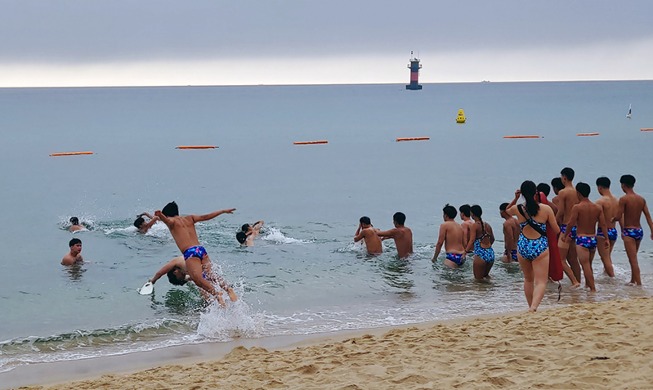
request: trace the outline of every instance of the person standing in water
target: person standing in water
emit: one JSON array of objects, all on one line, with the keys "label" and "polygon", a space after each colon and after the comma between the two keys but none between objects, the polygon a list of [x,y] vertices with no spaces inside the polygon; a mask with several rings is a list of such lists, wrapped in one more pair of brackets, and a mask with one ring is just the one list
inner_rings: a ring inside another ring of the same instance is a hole
[{"label": "person standing in water", "polygon": [[[576,241],[578,257],[585,277],[585,285],[592,292],[596,291],[592,267],[591,264],[595,254],[597,245],[596,232],[597,222],[600,229],[607,232],[607,227],[602,207],[593,203],[589,200],[590,186],[580,181],[576,186],[580,202],[572,207],[568,227],[575,227],[577,231],[575,241]],[[571,231],[562,237],[567,241],[572,235]],[[607,251],[609,247],[609,243],[605,239],[602,243]]]},{"label": "person standing in water", "polygon": [[507,213],[508,203],[502,203],[499,208],[501,217],[504,218],[503,228],[504,240],[504,254],[502,257],[502,261],[506,263],[514,262],[518,262],[517,249],[517,243],[520,232],[519,222],[512,216]]},{"label": "person standing in water", "polygon": [[383,253],[383,246],[381,240],[377,234],[377,230],[372,226],[370,218],[366,216],[364,216],[359,219],[359,225],[356,231],[354,238],[354,242],[364,241],[366,248],[368,254],[373,255],[377,255]]},{"label": "person standing in water", "polygon": [[630,175],[624,175],[620,177],[621,188],[625,195],[619,199],[619,208],[617,214],[612,220],[619,221],[622,231],[622,238],[631,268],[631,280],[629,284],[634,285],[641,285],[641,275],[638,262],[637,255],[644,233],[640,223],[641,215],[644,214],[651,233],[651,239],[653,239],[653,221],[649,212],[645,199],[634,192],[634,187],[636,180],[634,176]]},{"label": "person standing in water", "polygon": [[440,225],[438,239],[432,261],[436,262],[438,256],[444,243],[446,255],[444,262],[445,265],[451,268],[459,268],[465,263],[465,250],[463,244],[463,229],[455,220],[457,212],[454,206],[447,204],[443,209],[443,215],[444,223]]},{"label": "person standing in water", "polygon": [[520,266],[524,275],[524,292],[530,311],[535,312],[538,308],[543,298],[548,281],[549,265],[549,249],[546,231],[548,224],[558,235],[559,229],[555,215],[551,207],[545,204],[541,204],[536,201],[536,184],[531,181],[524,181],[521,185],[519,190],[515,191],[515,204],[521,195],[525,200],[525,204],[514,205],[508,208],[507,213],[516,216],[520,225],[521,231],[518,241],[518,254]]},{"label": "person standing in water", "polygon": [[396,212],[393,216],[393,220],[394,228],[386,231],[377,231],[377,235],[383,239],[393,238],[400,259],[405,259],[413,253],[413,242],[411,229],[405,226],[404,225],[406,218],[405,214],[401,212]]},{"label": "person standing in water", "polygon": [[489,277],[489,273],[495,261],[495,255],[492,246],[495,240],[491,226],[482,220],[482,208],[478,205],[473,205],[470,209],[472,218],[475,222],[474,226],[471,226],[469,240],[466,248],[466,252],[474,251],[473,269],[474,277],[477,280],[482,280]]},{"label": "person standing in water", "polygon": [[570,232],[567,232],[568,224],[571,214],[571,208],[579,202],[578,195],[573,184],[573,180],[575,173],[572,168],[566,167],[561,170],[560,178],[564,187],[558,194],[557,201],[558,212],[556,214],[556,219],[562,234],[570,233],[572,240],[566,241],[562,235],[559,238],[558,244],[564,272],[568,276],[572,283],[572,287],[579,287],[581,278],[581,270],[576,251],[576,246],[575,242],[576,234],[575,228],[569,226]]},{"label": "person standing in water", "polygon": [[[611,193],[610,188],[611,182],[609,178],[605,177],[599,177],[596,181],[597,190],[601,196],[595,203],[602,208],[608,229],[607,234],[599,227],[596,234],[598,243],[597,248],[598,252],[603,264],[605,272],[609,277],[615,277],[613,264],[611,259],[611,255],[616,241],[618,237],[618,233],[616,227],[616,222],[613,220],[618,211],[619,205],[618,199]],[[608,248],[602,243],[607,240],[609,243]]]}]

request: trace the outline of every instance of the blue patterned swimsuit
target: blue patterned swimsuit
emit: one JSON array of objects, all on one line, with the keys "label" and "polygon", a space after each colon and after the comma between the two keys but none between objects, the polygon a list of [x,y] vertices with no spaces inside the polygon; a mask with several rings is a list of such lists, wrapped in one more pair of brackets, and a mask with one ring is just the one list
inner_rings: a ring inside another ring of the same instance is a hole
[{"label": "blue patterned swimsuit", "polygon": [[[521,228],[521,232],[518,241],[518,249],[520,254],[525,260],[532,261],[535,259],[548,249],[548,240],[546,234],[546,223],[540,223],[534,220],[529,216],[527,217],[523,212],[522,214],[528,221],[520,222],[519,224]],[[529,220],[533,224],[538,226],[544,234],[541,234],[539,238],[535,239],[531,239],[523,235],[523,229],[529,224]],[[522,212],[522,208],[518,211]]]},{"label": "blue patterned swimsuit", "polygon": [[474,242],[474,254],[480,258],[487,263],[492,263],[495,259],[495,255],[494,251],[492,247],[488,248],[483,248],[481,245],[481,241],[485,238],[489,236],[485,231],[485,223],[482,223],[482,230],[483,234],[478,238]]}]

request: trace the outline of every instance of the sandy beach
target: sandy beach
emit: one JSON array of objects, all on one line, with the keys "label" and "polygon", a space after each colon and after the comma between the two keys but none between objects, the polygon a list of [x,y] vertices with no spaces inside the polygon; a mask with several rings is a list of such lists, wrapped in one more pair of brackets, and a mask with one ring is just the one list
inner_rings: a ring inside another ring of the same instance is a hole
[{"label": "sandy beach", "polygon": [[203,389],[226,388],[253,389],[283,388],[302,389],[314,388],[335,389],[393,389],[397,388],[424,389],[438,388],[511,389],[539,388],[554,389],[650,389],[653,379],[653,301],[649,297],[629,300],[579,304],[541,311],[535,314],[523,313],[395,329],[388,332],[340,339],[326,339],[310,344],[279,350],[268,350],[258,347],[238,347],[219,360],[166,365],[133,373],[118,373],[85,380],[29,388],[78,389],[161,389]]}]

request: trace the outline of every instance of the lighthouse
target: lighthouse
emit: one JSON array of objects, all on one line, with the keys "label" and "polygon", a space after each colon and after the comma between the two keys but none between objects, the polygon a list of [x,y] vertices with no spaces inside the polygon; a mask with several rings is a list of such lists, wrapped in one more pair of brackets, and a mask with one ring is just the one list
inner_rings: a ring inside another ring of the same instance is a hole
[{"label": "lighthouse", "polygon": [[421,90],[423,85],[418,84],[419,70],[422,67],[419,59],[413,56],[413,52],[411,50],[411,55],[410,64],[407,66],[410,70],[410,84],[406,85],[406,90]]}]

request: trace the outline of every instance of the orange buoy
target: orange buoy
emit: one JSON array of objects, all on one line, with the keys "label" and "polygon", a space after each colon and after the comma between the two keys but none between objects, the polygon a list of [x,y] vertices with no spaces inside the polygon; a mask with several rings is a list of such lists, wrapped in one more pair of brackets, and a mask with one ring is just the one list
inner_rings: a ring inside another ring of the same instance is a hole
[{"label": "orange buoy", "polygon": [[411,141],[419,141],[430,140],[430,137],[398,137],[400,138],[396,138],[396,142]]},{"label": "orange buoy", "polygon": [[537,135],[508,135],[503,137],[503,138],[510,139],[531,139],[542,138],[541,136]]},{"label": "orange buoy", "polygon": [[181,146],[177,146],[176,149],[185,149],[183,150],[190,149],[213,149],[217,148],[217,146],[211,145],[179,145]]},{"label": "orange buoy", "polygon": [[589,133],[578,133],[575,135],[580,136],[597,136],[601,133],[595,132],[591,132]]},{"label": "orange buoy", "polygon": [[91,155],[95,153],[91,151],[79,151],[77,152],[58,152],[50,154],[49,156],[54,156],[52,157],[60,156],[64,156],[83,155]]},{"label": "orange buoy", "polygon": [[327,144],[328,142],[328,140],[316,140],[314,141],[296,141],[292,143],[295,145],[304,145],[323,144]]},{"label": "orange buoy", "polygon": [[640,130],[643,132],[653,132],[653,128],[641,128]]}]

